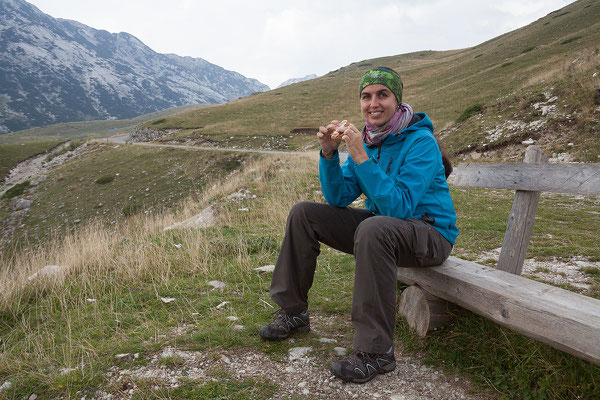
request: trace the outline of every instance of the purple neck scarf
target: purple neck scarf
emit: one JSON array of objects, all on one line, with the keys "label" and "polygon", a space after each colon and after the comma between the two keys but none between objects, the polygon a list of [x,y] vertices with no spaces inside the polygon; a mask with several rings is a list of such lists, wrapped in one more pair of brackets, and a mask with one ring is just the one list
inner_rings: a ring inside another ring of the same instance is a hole
[{"label": "purple neck scarf", "polygon": [[409,104],[405,103],[401,103],[399,107],[387,124],[381,127],[374,126],[367,121],[363,130],[363,141],[368,145],[379,145],[389,134],[399,132],[405,129],[409,124],[414,114],[413,110]]}]

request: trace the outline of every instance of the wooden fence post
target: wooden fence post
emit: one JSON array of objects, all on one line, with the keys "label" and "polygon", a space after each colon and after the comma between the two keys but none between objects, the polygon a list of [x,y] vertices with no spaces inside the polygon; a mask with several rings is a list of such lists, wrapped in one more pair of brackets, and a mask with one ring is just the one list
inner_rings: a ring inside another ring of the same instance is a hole
[{"label": "wooden fence post", "polygon": [[[538,204],[541,192],[517,190],[508,222],[507,228],[497,266],[497,269],[519,275],[521,274],[524,261],[534,222]],[[533,145],[527,148],[524,161],[526,163],[531,163],[548,162],[547,157],[539,146]]]}]

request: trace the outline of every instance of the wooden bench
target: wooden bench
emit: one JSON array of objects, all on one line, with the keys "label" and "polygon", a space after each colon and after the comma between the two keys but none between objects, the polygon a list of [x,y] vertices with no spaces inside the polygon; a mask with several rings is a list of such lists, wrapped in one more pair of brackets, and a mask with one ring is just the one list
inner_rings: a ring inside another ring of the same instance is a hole
[{"label": "wooden bench", "polygon": [[452,182],[454,186],[505,189],[515,189],[516,193],[497,267],[491,268],[451,256],[442,265],[428,268],[398,268],[398,279],[410,286],[403,291],[400,298],[399,313],[407,318],[409,326],[421,336],[448,323],[447,301],[488,318],[519,333],[596,364],[600,365],[600,300],[595,299],[520,276],[535,217],[540,191],[600,196],[600,164],[550,164],[539,146],[528,146],[524,163],[468,164],[458,166],[453,174]]}]

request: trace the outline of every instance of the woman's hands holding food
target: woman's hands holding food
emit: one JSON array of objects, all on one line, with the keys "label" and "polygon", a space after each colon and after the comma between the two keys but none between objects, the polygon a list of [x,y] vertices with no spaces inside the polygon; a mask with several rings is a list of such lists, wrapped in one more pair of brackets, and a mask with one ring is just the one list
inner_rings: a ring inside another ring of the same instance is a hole
[{"label": "woman's hands holding food", "polygon": [[334,120],[325,127],[321,126],[317,134],[317,137],[322,150],[323,157],[330,159],[339,146],[340,144],[340,140],[336,138],[332,138],[332,134],[339,128],[340,121]]},{"label": "woman's hands holding food", "polygon": [[322,155],[326,158],[331,158],[343,139],[346,145],[351,158],[358,164],[367,160],[368,158],[363,146],[362,134],[354,125],[345,121],[340,121],[334,120],[326,127],[320,126],[317,136],[322,149]]}]

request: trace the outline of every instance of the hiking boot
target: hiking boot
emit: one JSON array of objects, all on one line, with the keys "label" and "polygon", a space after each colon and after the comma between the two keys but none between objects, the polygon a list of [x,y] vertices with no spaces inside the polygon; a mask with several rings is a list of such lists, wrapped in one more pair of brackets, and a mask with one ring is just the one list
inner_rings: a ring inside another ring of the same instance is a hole
[{"label": "hiking boot", "polygon": [[359,351],[355,351],[345,358],[332,364],[331,371],[333,375],[347,382],[360,383],[364,383],[372,379],[377,375],[393,371],[396,367],[396,363],[394,355],[394,349],[393,346],[384,354],[367,353]]},{"label": "hiking boot", "polygon": [[259,334],[262,338],[270,340],[284,339],[290,336],[291,334],[299,332],[306,332],[310,331],[309,314],[307,310],[299,314],[292,315],[288,314],[283,310],[279,310],[273,322],[269,325],[263,326],[259,329]]}]

